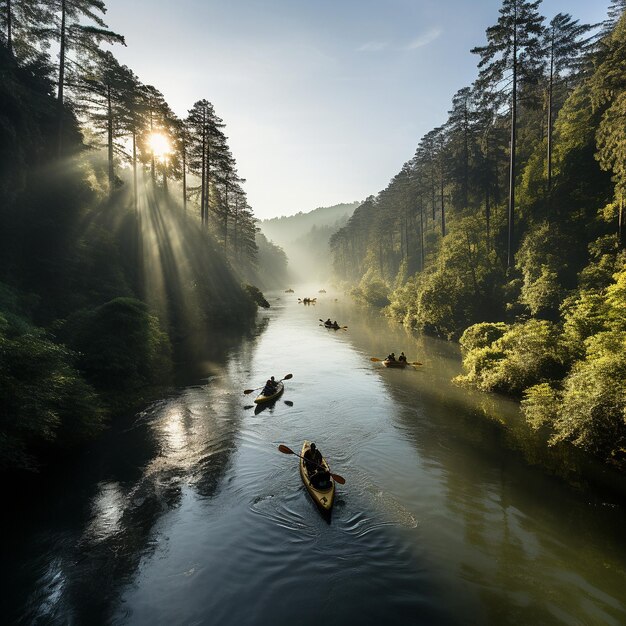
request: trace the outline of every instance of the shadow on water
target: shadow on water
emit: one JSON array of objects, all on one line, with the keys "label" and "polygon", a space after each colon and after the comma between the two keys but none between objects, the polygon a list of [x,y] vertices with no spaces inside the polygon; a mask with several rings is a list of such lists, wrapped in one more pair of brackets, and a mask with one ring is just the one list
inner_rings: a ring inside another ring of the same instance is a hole
[{"label": "shadow on water", "polygon": [[239,426],[240,404],[223,366],[232,351],[248,351],[267,325],[261,320],[249,338],[222,335],[213,341],[196,342],[194,357],[204,355],[195,362],[189,357],[179,365],[178,380],[194,381],[194,385],[176,391],[133,417],[118,417],[108,432],[80,456],[57,468],[48,470],[26,491],[14,494],[0,521],[7,548],[4,552],[2,574],[2,614],[10,623],[103,623],[119,599],[120,590],[134,578],[142,560],[160,550],[167,541],[161,522],[180,507],[186,492],[193,492],[199,499],[210,501],[218,492],[230,463]]}]

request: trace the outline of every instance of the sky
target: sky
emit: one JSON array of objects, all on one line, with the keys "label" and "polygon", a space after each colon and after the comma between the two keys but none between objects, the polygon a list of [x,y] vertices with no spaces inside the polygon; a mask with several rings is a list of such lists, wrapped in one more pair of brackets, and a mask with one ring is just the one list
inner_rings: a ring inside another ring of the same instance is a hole
[{"label": "sky", "polygon": [[[184,118],[195,101],[206,98],[226,124],[226,134],[254,214],[260,219],[306,212],[318,207],[361,200],[382,190],[413,154],[422,135],[445,122],[454,92],[474,82],[478,57],[469,53],[472,47],[485,44],[485,29],[497,21],[502,0],[212,0],[107,0],[106,24],[126,38],[127,47],[115,46],[114,55],[136,73],[142,82],[158,87],[176,114]],[[558,12],[568,13],[585,24],[603,21],[609,0],[544,0],[539,8],[549,21]]]}]

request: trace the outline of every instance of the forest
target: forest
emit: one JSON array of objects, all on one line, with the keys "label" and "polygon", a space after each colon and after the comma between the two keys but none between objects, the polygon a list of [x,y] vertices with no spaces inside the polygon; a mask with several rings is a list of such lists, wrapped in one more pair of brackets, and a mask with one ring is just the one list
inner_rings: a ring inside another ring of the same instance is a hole
[{"label": "forest", "polygon": [[563,12],[548,19],[540,13],[540,0],[503,0],[497,20],[486,31],[485,41],[471,50],[478,60],[476,81],[456,91],[445,121],[422,137],[413,156],[384,189],[361,204],[344,227],[331,237],[334,271],[358,301],[384,309],[388,316],[420,331],[460,341],[465,371],[458,383],[519,398],[527,423],[545,433],[548,443],[569,442],[617,468],[626,469],[626,233],[624,223],[626,176],[626,1],[611,0],[604,24],[588,25]]},{"label": "forest", "polygon": [[[143,83],[130,68],[120,64],[110,50],[125,45],[124,36],[110,30],[104,21],[106,6],[102,0],[0,0],[0,469],[36,470],[44,459],[60,456],[102,431],[113,413],[149,398],[153,387],[171,383],[174,363],[201,334],[208,345],[216,333],[243,332],[254,320],[260,292],[246,283],[260,284],[256,222],[225,133],[225,124],[206,98],[191,104],[186,118],[176,116],[157,87]],[[283,251],[265,240],[262,255],[286,266]]]}]

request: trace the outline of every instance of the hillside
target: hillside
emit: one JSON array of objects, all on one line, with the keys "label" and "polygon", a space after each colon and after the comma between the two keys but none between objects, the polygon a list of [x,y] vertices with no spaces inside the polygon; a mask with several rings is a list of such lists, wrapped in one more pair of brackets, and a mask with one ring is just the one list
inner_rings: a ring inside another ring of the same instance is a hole
[{"label": "hillside", "polygon": [[300,212],[294,215],[264,220],[259,223],[262,233],[285,251],[289,260],[289,270],[293,280],[310,280],[327,281],[332,272],[329,242],[331,236],[346,225],[350,217],[361,202],[339,204],[329,207],[320,207],[308,213]]}]

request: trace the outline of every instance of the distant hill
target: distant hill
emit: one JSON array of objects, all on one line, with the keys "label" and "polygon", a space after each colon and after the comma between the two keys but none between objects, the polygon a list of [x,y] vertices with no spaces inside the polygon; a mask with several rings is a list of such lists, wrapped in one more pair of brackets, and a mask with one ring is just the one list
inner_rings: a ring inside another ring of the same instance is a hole
[{"label": "distant hill", "polygon": [[292,242],[305,235],[314,227],[320,228],[333,225],[339,220],[349,218],[361,202],[339,204],[328,207],[319,207],[307,213],[299,212],[295,215],[269,219],[261,221],[259,225],[267,238],[284,247],[287,242]]},{"label": "distant hill", "polygon": [[361,202],[352,202],[317,208],[307,213],[300,212],[294,215],[264,220],[259,223],[262,233],[271,241],[283,248],[289,260],[289,271],[294,280],[311,280],[326,281],[330,279],[332,271],[330,259],[329,239],[336,231],[343,227]]}]

